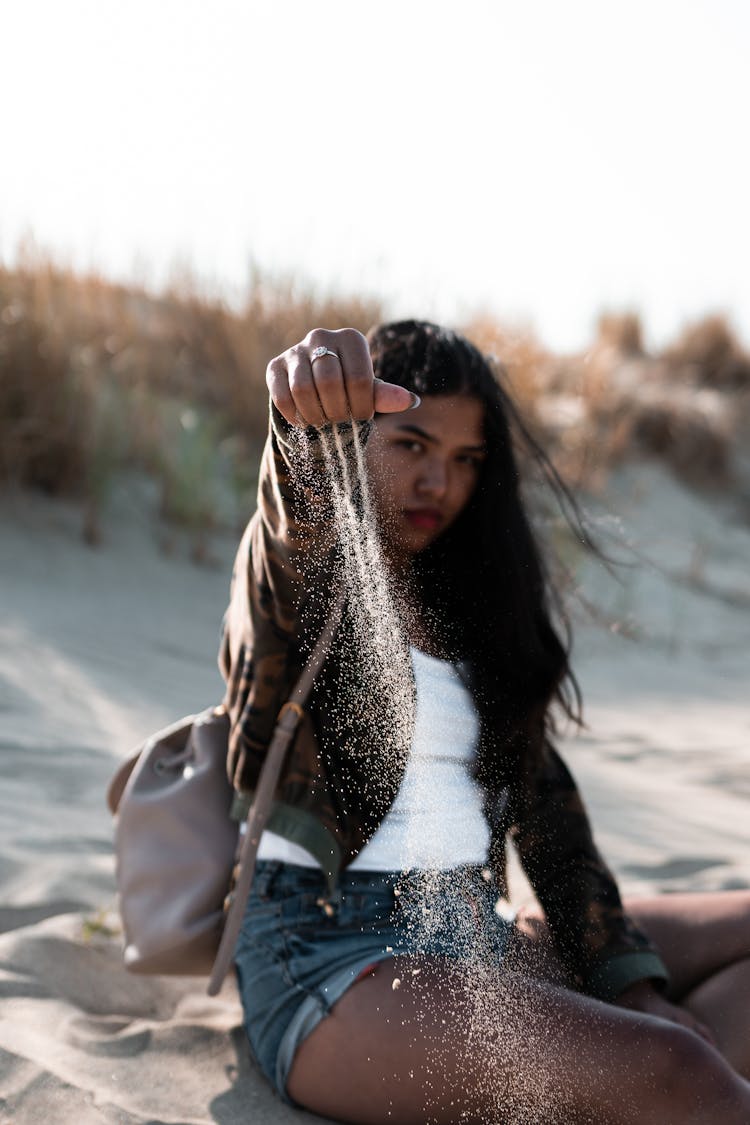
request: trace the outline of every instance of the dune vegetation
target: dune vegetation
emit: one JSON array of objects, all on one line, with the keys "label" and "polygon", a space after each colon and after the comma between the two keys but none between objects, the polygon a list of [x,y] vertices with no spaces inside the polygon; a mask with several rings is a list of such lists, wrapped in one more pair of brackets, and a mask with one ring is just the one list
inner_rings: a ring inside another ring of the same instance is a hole
[{"label": "dune vegetation", "polygon": [[[0,486],[26,486],[82,500],[84,538],[96,543],[112,485],[130,471],[145,474],[157,487],[159,513],[166,522],[189,529],[198,545],[215,526],[243,520],[252,503],[258,454],[267,427],[266,362],[314,326],[367,328],[383,317],[383,308],[373,299],[326,297],[289,279],[255,275],[241,303],[232,304],[189,275],[158,293],[65,268],[43,253],[27,248],[12,266],[0,266]],[[750,430],[750,359],[726,319],[716,314],[686,327],[677,340],[657,354],[648,353],[637,314],[602,314],[593,344],[582,354],[562,357],[550,353],[530,332],[511,329],[484,315],[458,327],[497,360],[533,433],[551,454],[558,469],[577,488],[597,489],[614,463],[633,456],[661,458],[695,487],[730,486],[743,471],[741,450]]]}]

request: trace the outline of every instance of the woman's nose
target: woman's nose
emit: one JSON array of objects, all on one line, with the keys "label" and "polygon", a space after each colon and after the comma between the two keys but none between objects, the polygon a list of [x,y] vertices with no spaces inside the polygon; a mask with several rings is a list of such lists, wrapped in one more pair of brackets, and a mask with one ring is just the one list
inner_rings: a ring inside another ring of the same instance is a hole
[{"label": "woman's nose", "polygon": [[448,476],[447,467],[440,459],[432,459],[423,465],[418,484],[419,491],[423,494],[439,498],[445,495],[448,485]]}]

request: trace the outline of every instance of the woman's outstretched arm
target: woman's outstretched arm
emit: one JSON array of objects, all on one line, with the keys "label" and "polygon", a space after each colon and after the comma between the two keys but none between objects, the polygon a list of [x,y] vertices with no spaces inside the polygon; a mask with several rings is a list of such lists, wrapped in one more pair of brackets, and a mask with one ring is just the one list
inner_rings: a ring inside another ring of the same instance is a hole
[{"label": "woman's outstretched arm", "polygon": [[257,510],[244,533],[235,561],[230,602],[224,621],[219,663],[227,685],[225,701],[231,721],[228,765],[230,778],[238,788],[253,788],[280,709],[291,687],[290,650],[298,639],[300,606],[316,576],[325,571],[326,560],[333,545],[330,494],[326,486],[322,429],[332,423],[371,418],[374,411],[397,411],[413,406],[415,397],[408,390],[375,380],[366,339],[352,328],[333,331],[315,329],[301,342],[271,361],[267,371],[271,413],[270,428],[261,463]]}]

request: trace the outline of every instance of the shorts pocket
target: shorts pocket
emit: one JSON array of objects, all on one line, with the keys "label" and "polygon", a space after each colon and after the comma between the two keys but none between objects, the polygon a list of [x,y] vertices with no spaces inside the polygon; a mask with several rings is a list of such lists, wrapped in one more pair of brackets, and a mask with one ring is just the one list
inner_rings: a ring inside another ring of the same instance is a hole
[{"label": "shorts pocket", "polygon": [[281,917],[281,902],[261,899],[253,894],[248,901],[243,918],[241,930],[242,937],[251,942],[258,939],[260,935],[266,936],[274,931],[278,931]]}]

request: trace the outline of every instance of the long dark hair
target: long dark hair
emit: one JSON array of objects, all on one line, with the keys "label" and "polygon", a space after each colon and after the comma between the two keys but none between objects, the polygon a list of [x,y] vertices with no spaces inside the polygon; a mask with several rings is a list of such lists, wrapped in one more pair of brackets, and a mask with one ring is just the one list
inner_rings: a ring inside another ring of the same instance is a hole
[{"label": "long dark hair", "polygon": [[538,766],[552,724],[551,707],[555,701],[572,720],[581,722],[581,695],[569,663],[571,629],[552,583],[523,501],[514,440],[522,442],[555,491],[564,513],[580,534],[575,503],[545,455],[525,427],[504,384],[501,370],[497,375],[480,351],[465,338],[428,322],[408,320],[378,326],[367,335],[376,376],[425,396],[468,394],[483,403],[486,456],[473,497],[455,522],[433,545],[416,557],[414,566],[421,604],[440,630],[441,639],[452,659],[463,661],[481,721],[482,732],[478,773],[524,793]]}]

